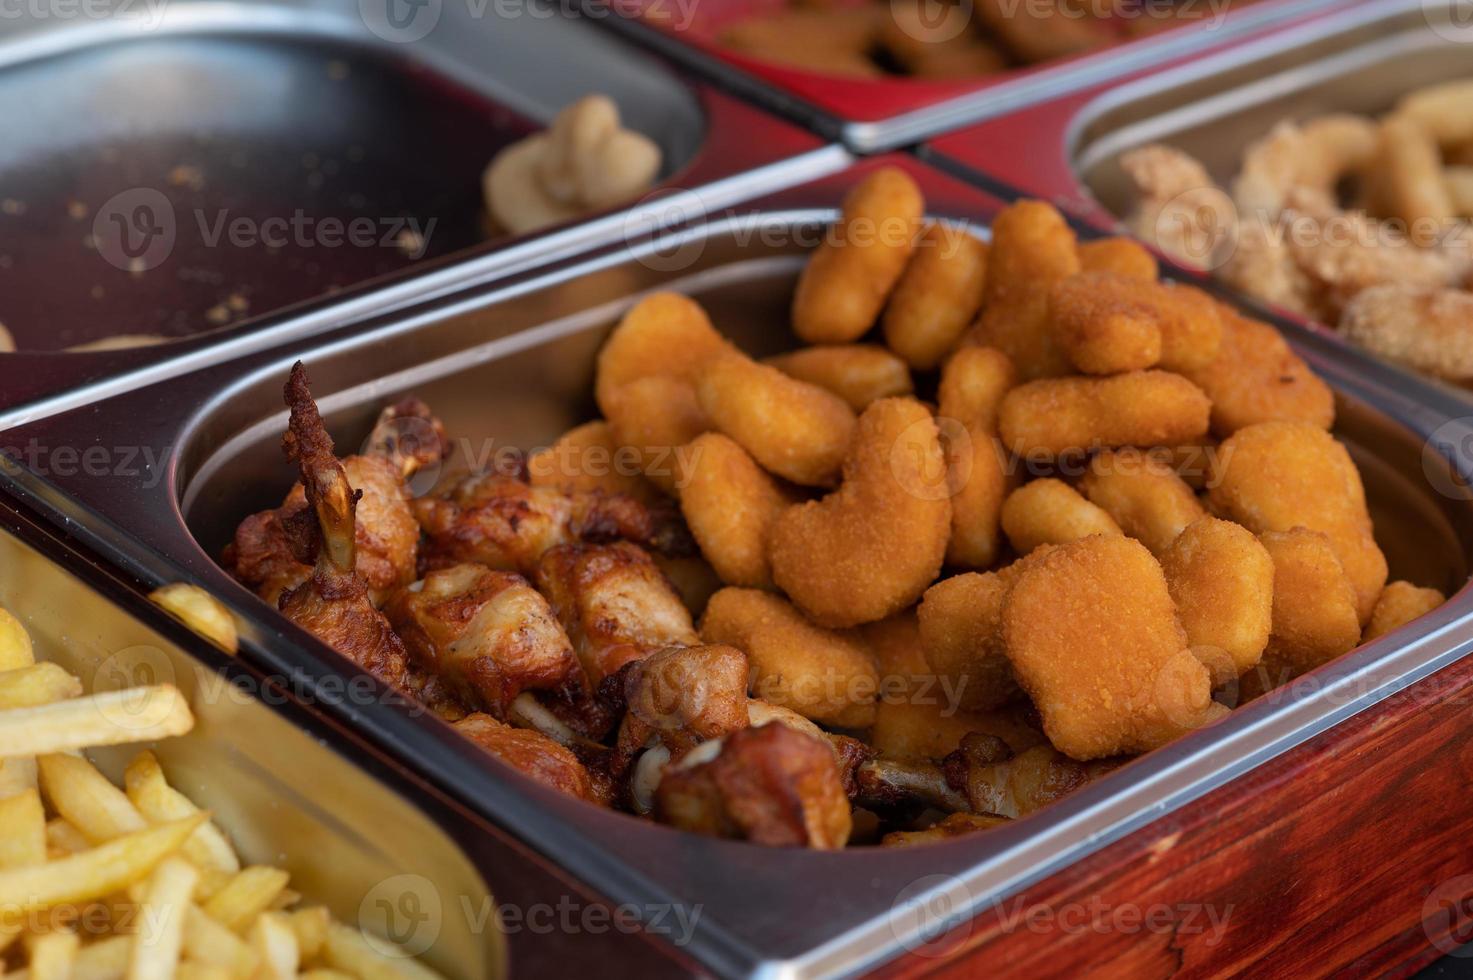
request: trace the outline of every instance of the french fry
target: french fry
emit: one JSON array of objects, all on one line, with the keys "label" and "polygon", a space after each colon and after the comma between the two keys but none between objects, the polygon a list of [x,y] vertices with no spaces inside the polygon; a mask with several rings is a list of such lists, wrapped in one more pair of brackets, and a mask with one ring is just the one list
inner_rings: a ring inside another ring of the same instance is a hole
[{"label": "french fry", "polygon": [[47,822],[45,829],[48,855],[54,858],[79,853],[87,850],[92,846],[83,834],[65,819],[57,817]]},{"label": "french fry", "polygon": [[45,909],[61,904],[80,904],[99,899],[120,891],[149,874],[160,861],[179,850],[185,840],[207,818],[204,813],[195,817],[150,828],[115,839],[90,850],[42,865],[0,870],[0,907],[12,914]]},{"label": "french fry", "polygon": [[[125,771],[124,784],[128,798],[149,823],[160,823],[192,816],[200,810],[185,795],[169,785],[153,752],[144,751],[134,758]],[[205,823],[186,843],[184,851],[186,857],[203,871],[216,871],[231,875],[240,871],[240,861],[228,839],[213,823]],[[211,886],[210,894],[219,889]]]},{"label": "french fry", "polygon": [[23,625],[7,610],[0,608],[0,670],[11,670],[25,667],[35,663],[34,655],[30,638]]},{"label": "french fry", "polygon": [[298,980],[353,980],[352,975],[338,970],[323,968],[316,968],[299,974]]},{"label": "french fry", "polygon": [[54,663],[42,662],[28,666],[0,672],[0,710],[31,707],[77,697],[82,694],[81,681]]},{"label": "french fry", "polygon": [[250,931],[251,944],[261,958],[261,967],[255,976],[260,980],[293,980],[297,973],[301,958],[297,940],[288,915],[278,911],[268,911],[257,917]]},{"label": "french fry", "polygon": [[194,866],[180,858],[169,858],[161,862],[149,878],[140,912],[140,926],[133,938],[126,974],[127,980],[150,980],[174,976],[183,946],[184,923],[191,904],[191,896],[199,875]]},{"label": "french fry", "polygon": [[191,907],[186,917],[183,944],[184,954],[188,959],[225,968],[234,976],[249,977],[254,974],[260,963],[259,955],[247,943],[228,928],[211,917],[197,905]]},{"label": "french fry", "polygon": [[33,980],[70,980],[79,951],[80,941],[76,934],[66,929],[47,933],[39,937],[31,944],[29,974]]},{"label": "french fry", "polygon": [[0,712],[0,757],[31,756],[104,746],[148,741],[185,734],[193,727],[193,716],[182,693],[170,684],[103,693],[41,706]]},{"label": "french fry", "polygon": [[28,756],[17,756],[0,760],[0,800],[29,789],[36,788],[38,784],[35,758]]},{"label": "french fry", "polygon": [[[131,936],[118,935],[91,942],[79,950],[72,965],[70,976],[72,980],[121,980],[126,969]],[[12,974],[6,974],[6,980],[31,980],[33,973],[29,970],[22,970]]]},{"label": "french fry", "polygon": [[179,963],[173,975],[173,980],[234,980],[235,976],[231,971],[221,966],[190,961]]},{"label": "french fry", "polygon": [[329,928],[323,953],[325,961],[329,966],[369,980],[434,980],[439,974],[405,955],[386,955],[377,948],[359,930],[334,921]]},{"label": "french fry", "polygon": [[235,654],[239,648],[236,624],[228,609],[214,596],[197,586],[186,583],[175,583],[155,589],[148,598],[192,630],[228,653]]},{"label": "french fry", "polygon": [[0,801],[0,868],[23,867],[45,863],[47,856],[46,825],[44,810],[37,790],[29,789],[19,794]]},{"label": "french fry", "polygon": [[61,754],[48,754],[38,758],[41,787],[53,809],[81,832],[90,843],[97,844],[144,829],[147,823],[125,794],[83,757]]},{"label": "french fry", "polygon": [[283,870],[266,866],[252,866],[244,869],[202,906],[205,912],[228,928],[238,933],[244,932],[258,915],[270,908],[273,901],[286,888],[290,875]]},{"label": "french fry", "polygon": [[315,906],[290,912],[290,920],[302,959],[308,961],[318,956],[325,942],[328,929],[331,923],[331,915],[325,907]]}]

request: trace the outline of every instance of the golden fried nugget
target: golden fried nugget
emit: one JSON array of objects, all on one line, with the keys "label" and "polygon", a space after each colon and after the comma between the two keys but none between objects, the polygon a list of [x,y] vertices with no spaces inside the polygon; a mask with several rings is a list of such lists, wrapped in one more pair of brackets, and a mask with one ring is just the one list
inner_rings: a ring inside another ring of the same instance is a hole
[{"label": "golden fried nugget", "polygon": [[1038,201],[1021,201],[1006,208],[994,222],[983,310],[977,323],[966,339],[969,344],[995,347],[1009,356],[1022,378],[1029,380],[1070,374],[1070,362],[1057,347],[1048,328],[1049,294],[1054,284],[1080,271],[1075,236],[1054,206]]},{"label": "golden fried nugget", "polygon": [[1022,556],[1045,544],[1059,544],[1098,534],[1119,535],[1123,532],[1111,515],[1064,482],[1053,478],[1043,478],[1027,483],[1009,495],[1003,506],[1001,516],[1002,527],[1014,549]]},{"label": "golden fried nugget", "polygon": [[596,420],[576,427],[560,436],[553,445],[532,454],[526,461],[531,485],[552,487],[568,493],[596,491],[625,495],[649,504],[662,499],[660,491],[643,476],[643,457],[635,450],[620,444],[606,421]]},{"label": "golden fried nugget", "polygon": [[1120,536],[1098,535],[1059,546],[1025,568],[1003,604],[1004,649],[1018,681],[1039,710],[1046,735],[1057,750],[1079,761],[1149,750],[1221,716],[1224,710],[1212,701],[1210,672],[1189,652],[1161,567],[1140,542]]},{"label": "golden fried nugget", "polygon": [[810,343],[838,344],[856,340],[873,326],[912,253],[924,213],[924,198],[912,178],[898,167],[883,167],[868,176],[846,196],[839,220],[821,245],[813,252],[799,279],[792,307],[793,328],[799,337]]},{"label": "golden fried nugget", "polygon": [[1099,448],[1174,446],[1193,441],[1206,434],[1211,404],[1201,389],[1179,375],[1153,370],[1099,378],[1057,378],[1031,382],[1012,389],[1005,397],[999,412],[999,429],[1004,445],[1018,456],[1036,461]]},{"label": "golden fried nugget", "polygon": [[926,407],[913,399],[895,398],[876,401],[861,416],[844,463],[841,487],[821,500],[797,505],[780,515],[770,534],[769,556],[775,583],[813,620],[823,626],[844,627],[882,619],[914,603],[939,573],[950,533],[951,511],[943,453],[936,424]]},{"label": "golden fried nugget", "polygon": [[[1271,633],[1274,590],[1274,563],[1267,550],[1253,534],[1236,523],[1204,516],[1185,529],[1161,557],[1161,563],[1180,621],[1193,650],[1212,672],[1214,686],[1222,685],[1255,667],[1262,656]],[[1225,658],[1214,658],[1202,652],[1202,648],[1224,652]]]},{"label": "golden fried nugget", "polygon": [[884,312],[882,323],[886,344],[915,370],[935,369],[958,342],[981,308],[986,287],[988,246],[962,228],[933,222],[928,225]]},{"label": "golden fried nugget", "polygon": [[1354,590],[1328,537],[1319,532],[1298,527],[1286,532],[1265,532],[1259,537],[1274,563],[1274,589],[1271,637],[1259,670],[1272,679],[1274,687],[1305,673],[1355,648],[1360,643],[1361,631]]},{"label": "golden fried nugget", "polygon": [[715,329],[698,303],[682,295],[665,292],[647,296],[627,312],[605,342],[598,355],[595,388],[596,401],[606,417],[610,414],[609,399],[615,391],[638,379],[654,375],[679,377],[692,382],[710,358],[729,351],[731,346]]},{"label": "golden fried nugget", "polygon": [[668,494],[675,495],[686,478],[680,449],[711,428],[711,420],[701,406],[694,388],[683,379],[660,375],[651,375],[634,380],[609,393],[603,402],[611,436],[620,448],[636,453],[645,476]]},{"label": "golden fried nugget", "polygon": [[1012,483],[1008,458],[996,437],[996,414],[1002,398],[1017,378],[1008,357],[993,348],[971,347],[956,351],[946,362],[939,386],[939,419],[944,446],[953,513],[952,532],[947,551],[946,563],[959,568],[987,568],[997,560],[1000,543],[999,524],[1002,505]]},{"label": "golden fried nugget", "polygon": [[791,377],[818,386],[840,397],[857,413],[879,398],[911,394],[913,383],[907,365],[884,347],[865,344],[846,344],[809,347],[767,358],[763,361]]},{"label": "golden fried nugget", "polygon": [[818,386],[789,377],[775,368],[738,356],[720,358],[707,366],[696,386],[699,402],[715,428],[731,437],[767,470],[801,485],[830,486],[838,475],[855,426],[855,415],[842,399]]},{"label": "golden fried nugget", "polygon": [[1013,752],[1019,753],[1045,742],[1043,734],[1023,720],[1022,711],[1010,708],[995,712],[976,712],[962,711],[944,703],[915,703],[896,701],[880,701],[869,741],[882,757],[906,762],[939,761],[958,748],[968,734],[981,733],[1002,739]]},{"label": "golden fried nugget", "polygon": [[941,683],[953,692],[960,707],[967,711],[989,711],[1015,698],[1019,692],[1003,648],[1001,629],[1002,604],[1021,570],[1021,561],[995,573],[965,573],[938,582],[927,590],[917,612],[920,636],[926,660]]},{"label": "golden fried nugget", "polygon": [[916,610],[912,608],[878,621],[862,625],[856,629],[856,636],[875,662],[881,681],[881,696],[901,697],[915,690],[929,690],[935,683],[936,679],[926,660],[920,637]]},{"label": "golden fried nugget", "polygon": [[1377,601],[1363,636],[1363,643],[1387,634],[1435,610],[1446,601],[1445,596],[1436,589],[1418,587],[1407,581],[1395,581],[1387,584]]},{"label": "golden fried nugget", "polygon": [[1155,283],[1159,274],[1159,265],[1154,255],[1141,244],[1128,237],[1118,236],[1079,243],[1078,256],[1082,272],[1107,272]]},{"label": "golden fried nugget", "polygon": [[1158,559],[1165,553],[1183,530],[1206,513],[1190,487],[1168,466],[1151,453],[1133,448],[1104,451],[1094,456],[1080,483],[1080,489],[1088,500],[1108,514],[1125,534],[1142,542]]},{"label": "golden fried nugget", "polygon": [[1266,421],[1304,421],[1328,430],[1334,421],[1334,397],[1328,386],[1295,354],[1273,326],[1238,315],[1224,306],[1220,306],[1222,333],[1218,355],[1208,366],[1198,369],[1182,369],[1182,373],[1208,395],[1212,403],[1212,433],[1224,439],[1243,427]]},{"label": "golden fried nugget", "polygon": [[879,681],[874,663],[861,645],[840,633],[815,626],[787,601],[769,593],[754,589],[726,588],[712,596],[699,627],[704,642],[730,645],[746,653],[751,668],[750,693],[763,700],[790,709],[814,721],[846,728],[863,728],[873,723]]},{"label": "golden fried nugget", "polygon": [[1211,438],[1206,437],[1176,446],[1152,447],[1148,452],[1174,472],[1193,489],[1199,491],[1216,482],[1218,478],[1220,458],[1219,444]]},{"label": "golden fried nugget", "polygon": [[706,433],[688,445],[685,455],[691,466],[679,494],[682,513],[703,555],[726,584],[759,588],[773,587],[767,559],[767,535],[778,514],[794,501],[735,441],[719,433]]},{"label": "golden fried nugget", "polygon": [[1215,361],[1220,350],[1223,327],[1219,302],[1199,288],[1183,284],[1156,283],[1149,287],[1162,336],[1160,367],[1180,373],[1204,368]]},{"label": "golden fried nugget", "polygon": [[1222,443],[1220,481],[1208,491],[1213,510],[1236,521],[1255,533],[1282,532],[1301,527],[1327,534],[1355,591],[1360,623],[1367,622],[1389,574],[1386,560],[1375,540],[1360,474],[1345,447],[1324,430],[1303,422],[1269,422],[1243,428]]},{"label": "golden fried nugget", "polygon": [[1048,326],[1055,344],[1078,370],[1087,374],[1105,375],[1144,370],[1155,366],[1161,358],[1162,339],[1158,316],[1143,283],[1138,279],[1107,272],[1083,272],[1051,284],[1048,303]]}]

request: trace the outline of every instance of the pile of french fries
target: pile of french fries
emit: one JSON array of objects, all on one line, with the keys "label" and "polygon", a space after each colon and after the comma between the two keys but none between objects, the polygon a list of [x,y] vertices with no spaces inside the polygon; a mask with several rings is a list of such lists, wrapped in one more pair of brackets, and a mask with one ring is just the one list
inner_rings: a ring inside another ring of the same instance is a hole
[{"label": "pile of french fries", "polygon": [[356,928],[335,921],[324,907],[302,906],[285,870],[267,866],[244,866],[227,837],[203,811],[169,783],[153,752],[141,751],[128,766],[120,789],[81,754],[89,748],[154,741],[190,732],[195,720],[181,691],[167,684],[84,696],[81,681],[53,663],[36,661],[27,631],[13,615],[0,608],[0,971],[6,980],[156,980],[170,977],[269,980],[281,978],[435,978],[437,974]]}]

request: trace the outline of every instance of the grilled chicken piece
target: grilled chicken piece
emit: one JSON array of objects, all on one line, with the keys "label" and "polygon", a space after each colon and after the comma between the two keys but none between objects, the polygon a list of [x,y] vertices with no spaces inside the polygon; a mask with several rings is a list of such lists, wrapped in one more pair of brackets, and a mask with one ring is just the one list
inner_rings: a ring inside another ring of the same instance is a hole
[{"label": "grilled chicken piece", "polygon": [[741,839],[774,846],[806,846],[818,849],[843,848],[852,830],[852,816],[833,750],[823,742],[778,722],[747,729],[702,744],[666,769],[656,791],[656,818],[677,828],[714,836]]},{"label": "grilled chicken piece", "polygon": [[550,486],[532,486],[519,475],[492,470],[464,477],[443,490],[414,502],[414,513],[426,535],[425,559],[430,568],[465,562],[477,562],[492,568],[531,574],[546,551],[559,545],[627,540],[644,544],[666,554],[689,554],[693,549],[689,535],[673,507],[664,505],[648,506],[630,497],[598,491],[566,492]]},{"label": "grilled chicken piece", "polygon": [[289,458],[299,464],[309,513],[316,516],[315,526],[296,521],[288,527],[302,532],[293,542],[298,560],[316,559],[307,580],[283,593],[279,605],[286,616],[390,686],[406,688],[407,658],[403,643],[371,601],[369,587],[356,569],[355,506],[359,496],[350,486],[310,393],[306,372],[300,362],[294,366],[285,387],[285,398],[291,410],[289,428],[282,444]]},{"label": "grilled chicken piece", "polygon": [[535,780],[549,787],[592,802],[604,802],[589,771],[570,750],[539,732],[509,726],[484,713],[476,713],[454,723],[454,728],[486,751]]},{"label": "grilled chicken piece", "polygon": [[385,607],[386,616],[405,643],[414,666],[442,678],[464,702],[505,721],[508,706],[523,690],[551,691],[572,701],[585,697],[583,672],[567,637],[542,595],[521,575],[468,563],[434,571],[395,595]]},{"label": "grilled chicken piece", "polygon": [[671,646],[695,646],[701,644],[688,610],[649,555],[637,546],[625,541],[606,545],[560,545],[548,551],[537,566],[536,583],[567,632],[592,690],[625,665]]},{"label": "grilled chicken piece", "polygon": [[700,743],[748,727],[747,659],[739,650],[722,644],[668,648],[627,664],[603,685],[607,700],[621,702],[624,710],[611,765],[614,775],[622,775],[642,749],[663,750],[662,761],[677,760]]},{"label": "grilled chicken piece", "polygon": [[1071,759],[1044,744],[1016,754],[998,737],[974,733],[964,737],[960,747],[944,759],[942,765],[949,786],[965,796],[970,812],[991,814],[1012,818],[1024,816],[1064,796],[1122,764],[1120,760],[1103,760],[1083,764]]},{"label": "grilled chicken piece", "polygon": [[[364,454],[347,457],[341,461],[350,487],[361,492],[356,511],[356,568],[369,587],[375,605],[381,605],[393,591],[414,580],[418,555],[419,527],[409,507],[410,495],[404,481],[421,467],[438,459],[446,444],[442,426],[417,399],[407,399],[382,412]],[[305,582],[313,572],[310,564],[299,561],[292,545],[301,524],[312,520],[303,486],[300,482],[291,489],[280,507],[255,514],[241,522],[221,561],[232,574],[268,602],[276,605],[284,592]]]},{"label": "grilled chicken piece", "polygon": [[991,814],[951,813],[927,829],[915,831],[899,831],[886,834],[880,842],[883,847],[903,847],[942,842],[956,838],[1005,826],[1011,822],[1008,818]]}]

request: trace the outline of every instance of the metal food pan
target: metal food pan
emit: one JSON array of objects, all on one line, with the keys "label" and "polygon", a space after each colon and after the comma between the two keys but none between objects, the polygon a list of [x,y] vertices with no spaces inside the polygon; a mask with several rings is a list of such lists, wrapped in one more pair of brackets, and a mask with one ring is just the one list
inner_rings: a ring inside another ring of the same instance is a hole
[{"label": "metal food pan", "polygon": [[[1262,0],[1230,7],[1214,0],[1191,0],[1197,7],[1212,12],[1205,20],[1159,31],[1109,48],[1065,60],[958,80],[842,78],[765,61],[721,47],[714,39],[721,28],[747,13],[782,5],[760,0],[582,0],[586,9],[603,13],[602,22],[633,35],[671,57],[844,143],[857,152],[871,153],[908,145],[947,131],[1152,66],[1209,50],[1261,31],[1301,20],[1334,5],[1334,0]],[[639,11],[638,19],[607,16],[608,9]]]},{"label": "metal food pan", "polygon": [[[841,853],[775,850],[684,834],[485,774],[484,768],[444,725],[363,705],[334,709],[355,728],[612,899],[642,907],[699,910],[698,922],[679,951],[704,971],[724,976],[823,976],[878,967],[923,946],[928,938],[1242,775],[1462,657],[1473,647],[1473,591],[1465,588],[1473,539],[1473,504],[1465,490],[1473,432],[1438,391],[1401,390],[1380,365],[1310,340],[1301,349],[1339,394],[1339,428],[1363,468],[1371,505],[1395,575],[1449,590],[1450,603],[1406,629],[1367,645],[1316,672],[1318,684],[1281,690],[1236,711],[1228,720],[1156,751],[1016,825],[929,848]],[[792,344],[783,329],[795,277],[845,191],[873,167],[895,162],[916,176],[935,215],[985,226],[1002,203],[906,157],[883,157],[677,234],[561,264],[506,284],[389,317],[308,350],[277,351],[78,410],[5,435],[11,454],[29,455],[30,469],[12,466],[12,487],[146,584],[183,575],[216,591],[244,621],[245,655],[268,669],[319,684],[353,669],[231,581],[211,558],[239,519],[253,508],[276,502],[294,477],[277,447],[286,416],[279,403],[282,378],[297,356],[309,365],[322,409],[343,452],[360,444],[381,402],[407,392],[419,395],[478,453],[494,446],[543,444],[594,412],[589,395],[595,352],[620,313],[649,289],[676,289],[700,299],[718,326],[754,353]],[[103,459],[141,435],[163,461],[141,478],[109,471]],[[95,475],[63,474],[52,464],[59,449],[85,446],[99,449]]]},{"label": "metal food pan", "polygon": [[[654,139],[664,154],[657,190],[698,189],[713,207],[842,166],[845,156],[794,126],[745,105],[627,42],[538,0],[335,3],[324,0],[100,0],[96,3],[19,4],[0,20],[0,113],[8,122],[0,160],[0,315],[19,351],[0,355],[0,426],[323,330],[499,274],[621,237],[643,219],[620,210],[515,238],[485,226],[480,172],[500,148],[547,124],[561,107],[590,92],[608,93],[618,104],[625,123]],[[162,335],[168,342],[125,350],[66,352],[67,348],[115,335]],[[644,206],[663,207],[659,193]]]}]

